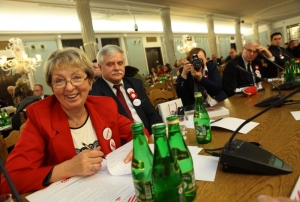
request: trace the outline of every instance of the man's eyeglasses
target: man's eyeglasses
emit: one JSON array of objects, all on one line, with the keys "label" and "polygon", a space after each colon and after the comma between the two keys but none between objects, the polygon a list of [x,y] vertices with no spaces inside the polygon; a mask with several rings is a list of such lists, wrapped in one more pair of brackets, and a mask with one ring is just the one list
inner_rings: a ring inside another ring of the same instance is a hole
[{"label": "man's eyeglasses", "polygon": [[256,50],[254,51],[250,49],[244,48],[249,54],[253,54],[251,53],[256,54],[258,54],[258,51]]},{"label": "man's eyeglasses", "polygon": [[78,86],[82,85],[87,78],[86,76],[85,78],[81,76],[75,76],[73,77],[72,77],[70,81],[69,81],[65,79],[57,79],[52,81],[52,85],[53,87],[58,89],[60,88],[64,88],[66,86],[67,82],[69,82],[74,86]]}]

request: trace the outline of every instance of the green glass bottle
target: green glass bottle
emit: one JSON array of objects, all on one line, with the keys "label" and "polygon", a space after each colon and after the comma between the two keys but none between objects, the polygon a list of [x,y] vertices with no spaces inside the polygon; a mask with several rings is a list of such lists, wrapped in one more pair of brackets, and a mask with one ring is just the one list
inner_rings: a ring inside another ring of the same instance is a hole
[{"label": "green glass bottle", "polygon": [[5,125],[4,118],[2,115],[2,112],[0,108],[0,127],[4,126]]},{"label": "green glass bottle", "polygon": [[195,177],[194,172],[193,161],[190,153],[188,147],[187,147],[180,130],[180,128],[178,116],[174,115],[176,116],[173,116],[167,117],[169,142],[170,146],[175,158],[176,158],[182,173],[184,185],[184,189],[186,198],[186,201],[190,202],[194,200],[196,196],[196,192]]},{"label": "green glass bottle", "polygon": [[169,143],[166,134],[166,124],[162,123],[152,125],[152,131],[154,135],[154,157],[152,174],[153,188],[153,201],[158,202],[181,202],[186,201],[183,184],[182,174],[179,166],[172,152],[171,151]]},{"label": "green glass bottle", "polygon": [[205,107],[203,103],[202,96],[201,92],[195,92],[194,96],[195,98],[194,120],[195,131],[196,133],[196,137],[198,144],[205,144],[211,142],[212,138],[211,131],[210,123],[210,119]]},{"label": "green glass bottle", "polygon": [[131,166],[133,180],[134,184],[137,201],[142,202],[149,202],[153,201],[152,198],[152,173],[153,155],[149,147],[146,139],[144,133],[144,127],[142,122],[140,122],[131,124],[131,130],[133,134],[133,151],[132,168]]},{"label": "green glass bottle", "polygon": [[4,124],[5,126],[10,125],[11,125],[11,123],[10,116],[8,114],[6,109],[3,109],[3,114]]}]

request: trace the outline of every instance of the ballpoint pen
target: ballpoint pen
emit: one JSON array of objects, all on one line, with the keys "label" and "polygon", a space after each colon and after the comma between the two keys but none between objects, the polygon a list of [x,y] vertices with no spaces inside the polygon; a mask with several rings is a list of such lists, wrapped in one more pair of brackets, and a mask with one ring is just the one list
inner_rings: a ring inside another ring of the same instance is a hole
[{"label": "ballpoint pen", "polygon": [[[93,150],[93,148],[92,148],[86,144],[82,142],[82,145],[88,149],[89,150]],[[102,156],[103,159],[105,159],[105,156]]]},{"label": "ballpoint pen", "polygon": [[88,149],[89,150],[93,150],[91,147],[86,144],[82,142],[82,145]]},{"label": "ballpoint pen", "polygon": [[211,122],[210,123],[210,124],[214,123],[223,119],[224,118],[220,118],[220,119],[215,120]]}]

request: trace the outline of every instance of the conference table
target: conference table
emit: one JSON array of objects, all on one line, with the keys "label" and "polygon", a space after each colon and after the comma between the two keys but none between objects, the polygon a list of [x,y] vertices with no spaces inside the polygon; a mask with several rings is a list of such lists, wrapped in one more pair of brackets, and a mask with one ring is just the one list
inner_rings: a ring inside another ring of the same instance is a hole
[{"label": "conference table", "polygon": [[[261,144],[264,149],[274,154],[292,167],[293,171],[291,174],[277,175],[244,174],[224,172],[221,165],[218,165],[214,182],[202,181],[196,181],[197,191],[197,196],[195,201],[216,202],[224,202],[228,201],[232,202],[239,201],[255,201],[256,197],[261,194],[266,194],[272,196],[284,196],[289,197],[300,174],[300,122],[295,120],[290,111],[300,111],[300,102],[299,104],[285,105],[270,109],[265,113],[253,120],[260,124],[246,134],[242,134],[238,133],[235,138],[251,142],[257,142]],[[255,107],[254,104],[272,95],[278,94],[277,90],[272,92],[270,84],[262,83],[265,90],[259,91],[254,95],[246,97],[241,94],[237,94],[218,104],[218,106],[223,106],[229,109],[229,116],[243,119],[247,119],[262,111],[265,107]],[[233,132],[225,129],[212,127],[212,140],[209,144],[197,145],[195,134],[193,129],[188,129],[185,139],[186,143],[191,146],[198,146],[202,148],[216,148],[223,147],[228,141]],[[288,99],[300,100],[300,94],[297,93]],[[282,93],[287,94],[292,91],[282,91]],[[200,152],[201,155],[208,155],[203,152]],[[24,197],[28,194],[23,194],[22,197],[26,200]]]},{"label": "conference table", "polygon": [[[272,196],[284,196],[289,197],[300,175],[300,122],[295,120],[290,111],[300,111],[300,102],[299,104],[287,105],[270,109],[265,113],[253,120],[260,124],[246,134],[242,134],[238,133],[235,138],[251,142],[257,142],[261,144],[263,148],[280,158],[286,163],[292,167],[293,173],[282,175],[277,175],[241,174],[224,172],[220,163],[218,166],[214,182],[196,181],[197,189],[197,197],[195,201],[204,201],[208,202],[225,201],[254,201],[259,194],[266,194]],[[259,91],[254,96],[246,97],[241,94],[237,94],[227,99],[218,105],[226,107],[229,111],[229,116],[243,119],[247,119],[262,111],[266,107],[256,107],[253,105],[262,100],[278,93],[278,91],[272,91],[270,84],[264,83],[263,86],[266,90]],[[223,147],[228,141],[233,132],[224,129],[212,127],[212,141],[207,144],[200,145],[198,146],[206,149]],[[190,145],[197,145],[194,133],[192,131],[187,134],[186,142]],[[300,94],[298,93],[288,99],[300,100]],[[286,95],[292,91],[281,91]],[[206,155],[203,151],[200,154]]]}]

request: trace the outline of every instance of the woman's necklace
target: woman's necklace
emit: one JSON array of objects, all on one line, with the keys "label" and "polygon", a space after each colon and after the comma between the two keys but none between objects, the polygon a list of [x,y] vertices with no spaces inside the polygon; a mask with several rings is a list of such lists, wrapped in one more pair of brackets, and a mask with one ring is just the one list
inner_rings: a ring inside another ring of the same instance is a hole
[{"label": "woman's necklace", "polygon": [[75,126],[78,126],[80,121],[81,121],[82,117],[84,117],[86,113],[86,110],[84,110],[83,113],[77,121],[71,119],[69,119],[77,125]]}]

